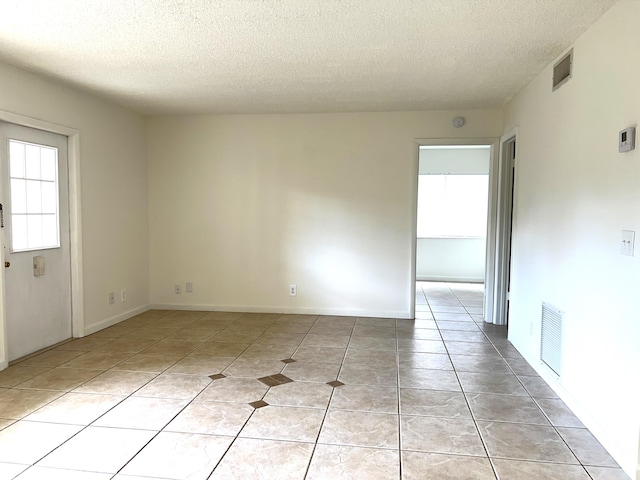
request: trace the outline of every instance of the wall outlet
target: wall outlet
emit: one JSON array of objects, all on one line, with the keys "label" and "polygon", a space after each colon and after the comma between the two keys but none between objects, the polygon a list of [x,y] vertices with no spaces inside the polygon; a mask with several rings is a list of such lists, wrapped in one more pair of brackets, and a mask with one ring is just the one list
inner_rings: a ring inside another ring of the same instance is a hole
[{"label": "wall outlet", "polygon": [[293,284],[292,284],[290,285],[289,286],[289,295],[292,296],[297,296],[297,285]]},{"label": "wall outlet", "polygon": [[187,282],[186,285],[186,292],[188,293],[192,293],[193,291],[193,283],[191,282]]},{"label": "wall outlet", "polygon": [[121,289],[121,302],[126,302],[127,298],[127,293],[126,289]]},{"label": "wall outlet", "polygon": [[180,284],[175,284],[175,294],[182,294],[182,288]]},{"label": "wall outlet", "polygon": [[115,303],[115,294],[114,292],[110,292],[108,298],[109,304],[111,305]]},{"label": "wall outlet", "polygon": [[621,255],[634,256],[635,231],[623,230],[621,236]]}]

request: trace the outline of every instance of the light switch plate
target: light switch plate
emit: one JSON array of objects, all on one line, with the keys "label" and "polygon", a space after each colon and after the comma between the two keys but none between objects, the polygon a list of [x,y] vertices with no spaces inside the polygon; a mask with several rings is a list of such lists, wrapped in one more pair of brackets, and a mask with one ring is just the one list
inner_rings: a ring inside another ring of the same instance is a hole
[{"label": "light switch plate", "polygon": [[622,230],[621,241],[621,255],[634,256],[634,251],[635,231]]}]

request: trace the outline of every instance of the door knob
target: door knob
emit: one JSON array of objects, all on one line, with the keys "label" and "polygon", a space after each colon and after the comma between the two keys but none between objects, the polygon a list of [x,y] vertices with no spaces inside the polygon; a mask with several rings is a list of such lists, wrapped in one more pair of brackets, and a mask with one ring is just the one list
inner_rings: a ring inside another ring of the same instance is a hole
[{"label": "door knob", "polygon": [[9,268],[11,265],[12,264],[8,261],[5,261],[4,264],[5,268]]}]

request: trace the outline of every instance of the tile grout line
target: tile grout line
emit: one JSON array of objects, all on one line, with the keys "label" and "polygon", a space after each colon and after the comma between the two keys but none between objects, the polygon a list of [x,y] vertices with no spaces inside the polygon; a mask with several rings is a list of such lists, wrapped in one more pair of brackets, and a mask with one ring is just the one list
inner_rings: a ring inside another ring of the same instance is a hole
[{"label": "tile grout line", "polygon": [[[499,480],[499,476],[483,436],[479,428],[477,420],[473,411],[470,406],[465,390],[459,378],[458,371],[452,361],[447,344],[443,337],[443,342],[448,358],[452,365],[453,371],[460,387],[461,392],[477,433],[478,437],[480,440],[488,461],[493,473],[494,477]],[[442,333],[440,327],[436,321],[436,326],[442,338]],[[435,320],[435,315],[432,309],[431,312]],[[455,293],[452,290],[452,292],[455,297]],[[432,306],[429,304],[430,310]]]}]

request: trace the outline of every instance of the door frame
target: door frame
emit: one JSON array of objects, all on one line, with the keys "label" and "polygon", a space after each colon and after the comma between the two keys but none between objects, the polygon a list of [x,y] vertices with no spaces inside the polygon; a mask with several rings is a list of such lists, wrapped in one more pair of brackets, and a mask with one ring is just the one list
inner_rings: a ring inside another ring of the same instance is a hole
[{"label": "door frame", "polygon": [[[485,322],[499,325],[508,325],[509,280],[511,268],[511,258],[512,236],[515,208],[515,188],[516,184],[515,171],[517,159],[517,128],[500,137],[499,159],[495,166],[495,190],[492,196],[496,216],[492,229],[493,233],[491,243],[487,245],[487,252],[493,256],[493,264],[491,270],[491,284],[489,308],[485,308]],[[511,145],[516,145],[516,150],[511,150]]]},{"label": "door frame", "polygon": [[[411,250],[410,280],[411,284],[409,297],[410,307],[410,318],[415,318],[417,237],[417,212],[418,190],[419,160],[420,146],[445,146],[450,145],[454,146],[479,145],[491,147],[490,159],[488,213],[487,224],[487,246],[494,243],[496,216],[494,202],[497,192],[493,185],[497,183],[495,166],[498,164],[499,154],[500,138],[490,137],[467,137],[463,138],[428,138],[415,139],[414,152],[414,161],[412,167],[412,200],[411,213],[412,227]],[[484,312],[486,317],[487,306],[492,303],[493,296],[487,296],[487,284],[488,278],[493,282],[494,258],[489,256],[488,247],[485,263],[485,279]]]},{"label": "door frame", "polygon": [[[15,124],[21,126],[43,130],[66,136],[68,145],[69,207],[71,290],[71,305],[72,337],[84,337],[84,306],[82,246],[81,195],[80,152],[80,132],[76,129],[29,117],[2,110],[0,110],[0,122]],[[8,347],[6,329],[5,275],[4,268],[0,268],[0,371],[8,366]],[[4,240],[0,235],[0,250],[2,250]]]},{"label": "door frame", "polygon": [[484,314],[485,322],[497,325],[507,325],[507,303],[509,299],[509,273],[511,269],[511,251],[513,224],[515,217],[516,184],[515,169],[516,160],[511,160],[508,155],[508,145],[513,141],[517,146],[518,129],[514,128],[501,137],[499,146],[496,150],[496,155],[491,164],[492,175],[490,188],[491,196],[489,207],[492,216],[491,237],[487,236],[487,267],[485,283],[485,299]]}]

